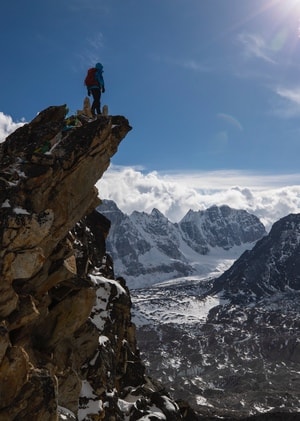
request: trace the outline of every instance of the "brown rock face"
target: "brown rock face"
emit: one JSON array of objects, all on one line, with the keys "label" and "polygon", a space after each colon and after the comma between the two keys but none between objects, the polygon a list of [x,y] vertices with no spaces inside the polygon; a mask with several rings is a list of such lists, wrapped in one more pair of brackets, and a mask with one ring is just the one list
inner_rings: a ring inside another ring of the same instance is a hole
[{"label": "brown rock face", "polygon": [[[0,420],[26,419],[39,420],[58,420],[59,405],[63,406],[77,414],[79,397],[86,375],[82,367],[96,354],[99,347],[99,332],[89,317],[97,299],[97,285],[87,276],[93,262],[89,261],[89,248],[83,245],[80,253],[74,227],[81,220],[81,226],[85,226],[85,217],[90,214],[99,202],[95,184],[109,165],[110,159],[117,150],[119,143],[131,129],[125,117],[107,116],[88,123],[82,119],[66,131],[66,106],[50,107],[39,114],[33,121],[14,132],[0,147],[0,236],[1,240],[0,257],[0,369]],[[105,252],[105,229],[101,232],[101,220],[98,225],[97,240],[103,245],[97,258],[101,260]],[[129,297],[121,310],[126,316],[122,317],[122,324],[130,322]],[[98,390],[108,388],[104,378],[99,379]],[[111,377],[112,387],[116,386],[117,380]],[[119,357],[121,344],[116,344]]]},{"label": "brown rock face", "polygon": [[124,278],[115,278],[112,259],[106,253],[105,240],[110,228],[110,221],[95,210],[99,202],[98,193],[94,186],[107,168],[120,142],[131,129],[126,118],[119,116],[102,116],[93,122],[81,115],[65,119],[66,106],[45,109],[30,123],[17,130],[0,145],[0,406],[0,421],[71,421],[123,420],[136,421],[152,414],[152,418],[173,421],[183,419],[177,404],[166,395],[161,387],[146,377],[136,344],[135,328],[131,321],[131,300]]}]

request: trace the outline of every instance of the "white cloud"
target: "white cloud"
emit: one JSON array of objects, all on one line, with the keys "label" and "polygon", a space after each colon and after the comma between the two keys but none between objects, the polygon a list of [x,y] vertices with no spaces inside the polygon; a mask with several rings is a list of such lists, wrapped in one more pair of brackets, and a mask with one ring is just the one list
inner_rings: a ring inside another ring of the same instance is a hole
[{"label": "white cloud", "polygon": [[293,87],[278,87],[274,88],[274,92],[275,92],[277,96],[277,101],[272,102],[272,112],[273,114],[282,118],[295,118],[295,117],[299,118],[300,112],[300,86]]},{"label": "white cloud", "polygon": [[282,100],[281,105],[282,106],[278,108],[279,113],[284,117],[287,118],[299,117],[300,113],[300,87],[296,87],[295,89],[277,88],[276,94],[280,96]]},{"label": "white cloud", "polygon": [[90,47],[94,49],[95,51],[99,51],[99,49],[103,48],[104,44],[104,38],[102,33],[100,32],[96,34],[95,35],[93,38],[88,38],[88,40],[87,40],[90,45]]},{"label": "white cloud", "polygon": [[178,222],[186,213],[189,209],[198,210],[205,209],[215,204],[219,205],[226,204],[234,208],[247,210],[258,216],[268,229],[275,221],[288,214],[300,212],[300,174],[289,174],[285,175],[252,173],[243,171],[227,171],[161,174],[157,172],[144,173],[140,170],[133,168],[112,166],[97,184],[100,198],[114,200],[122,211],[129,214],[134,210],[149,212],[156,207],[173,222]]},{"label": "white cloud", "polygon": [[149,54],[150,59],[160,62],[168,64],[173,66],[182,67],[186,69],[198,72],[209,72],[213,69],[212,68],[205,64],[201,62],[194,59],[184,58],[173,58],[166,56],[160,56],[156,54]]},{"label": "white cloud", "polygon": [[12,117],[4,114],[3,112],[0,112],[0,142],[3,142],[7,136],[13,132],[18,128],[24,125],[25,123],[24,121],[20,122],[13,122]]},{"label": "white cloud", "polygon": [[266,62],[274,64],[275,62],[272,56],[274,49],[269,47],[264,39],[261,35],[255,34],[245,33],[241,33],[238,37],[239,42],[243,44],[244,50],[244,55],[247,59],[252,58],[257,58],[262,60]]},{"label": "white cloud", "polygon": [[298,86],[294,88],[287,88],[279,87],[276,89],[276,93],[280,96],[286,99],[295,104],[300,105],[300,87]]},{"label": "white cloud", "polygon": [[190,70],[198,71],[203,72],[207,72],[211,71],[211,68],[206,65],[203,64],[203,63],[196,61],[192,59],[186,59],[188,60],[183,60],[178,62],[178,65],[182,65],[181,66]]},{"label": "white cloud", "polygon": [[[83,40],[82,48],[79,47],[75,54],[76,58],[76,62],[80,64],[80,69],[85,69],[86,72],[88,66],[89,67],[93,66],[100,61],[101,54],[100,54],[104,47],[105,43],[105,39],[103,33],[99,32],[95,33],[93,37],[90,37]],[[78,71],[77,64],[74,68],[74,71]]]}]

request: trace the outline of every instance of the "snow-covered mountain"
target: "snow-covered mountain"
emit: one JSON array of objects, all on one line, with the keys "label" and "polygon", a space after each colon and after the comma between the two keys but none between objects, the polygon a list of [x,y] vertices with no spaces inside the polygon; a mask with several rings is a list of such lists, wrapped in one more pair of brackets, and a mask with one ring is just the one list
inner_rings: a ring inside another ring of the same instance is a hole
[{"label": "snow-covered mountain", "polygon": [[105,200],[97,209],[111,221],[111,228],[107,241],[107,251],[112,255],[116,273],[122,273],[130,288],[138,288],[151,285],[159,282],[180,277],[199,276],[204,277],[211,273],[221,274],[226,269],[237,259],[244,250],[252,248],[254,243],[266,234],[265,228],[258,218],[243,210],[232,209],[227,206],[214,206],[204,211],[193,212],[191,209],[179,223],[171,223],[158,209],[153,209],[150,214],[135,211],[130,215],[124,214],[113,201]]},{"label": "snow-covered mountain", "polygon": [[244,419],[255,414],[262,419],[296,419],[300,410],[300,358],[299,327],[300,319],[298,309],[300,294],[300,215],[290,215],[275,223],[268,235],[257,218],[244,211],[233,210],[226,206],[210,208],[200,212],[191,211],[177,224],[172,223],[154,208],[150,215],[136,211],[129,216],[122,213],[113,202],[105,202],[98,210],[113,222],[107,242],[108,249],[113,255],[116,271],[122,270],[132,288],[133,320],[137,328],[138,345],[150,375],[158,379],[171,390],[176,399],[187,399],[202,419],[222,419],[231,420]]},{"label": "snow-covered mountain", "polygon": [[237,262],[215,282],[212,293],[228,297],[232,301],[241,304],[247,304],[266,296],[272,296],[277,292],[291,291],[300,290],[300,227],[299,223],[300,219],[300,214],[292,214],[276,222],[273,226],[270,234],[259,241],[253,249],[244,253]]},{"label": "snow-covered mountain", "polygon": [[220,278],[203,280],[190,280],[184,279],[157,284],[149,288],[132,291],[134,307],[134,321],[137,326],[139,348],[151,374],[166,383],[178,399],[187,396],[192,405],[203,415],[219,417],[232,420],[268,411],[270,420],[296,419],[300,410],[300,352],[299,331],[300,321],[299,310],[300,288],[300,214],[288,216],[275,223],[269,234],[258,241],[251,251],[246,251]]}]

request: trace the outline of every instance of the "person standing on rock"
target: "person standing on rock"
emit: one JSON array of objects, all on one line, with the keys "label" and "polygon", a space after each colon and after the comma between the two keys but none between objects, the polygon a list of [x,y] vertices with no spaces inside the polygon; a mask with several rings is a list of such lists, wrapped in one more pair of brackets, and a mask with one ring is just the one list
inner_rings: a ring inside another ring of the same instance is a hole
[{"label": "person standing on rock", "polygon": [[101,63],[97,63],[95,67],[88,70],[88,73],[85,79],[85,84],[87,88],[89,97],[91,94],[93,98],[93,102],[91,107],[91,111],[93,116],[101,114],[101,107],[100,103],[101,97],[101,93],[105,93],[105,87],[103,75],[103,66]]}]

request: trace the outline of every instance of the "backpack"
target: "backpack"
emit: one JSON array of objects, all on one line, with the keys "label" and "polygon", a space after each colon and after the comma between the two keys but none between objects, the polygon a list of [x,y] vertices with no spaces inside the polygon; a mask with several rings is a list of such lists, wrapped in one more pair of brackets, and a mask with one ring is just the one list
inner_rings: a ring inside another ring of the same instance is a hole
[{"label": "backpack", "polygon": [[91,68],[89,69],[88,70],[87,75],[84,81],[85,84],[88,88],[88,86],[99,85],[98,80],[96,78],[96,73],[97,69],[95,68]]}]

